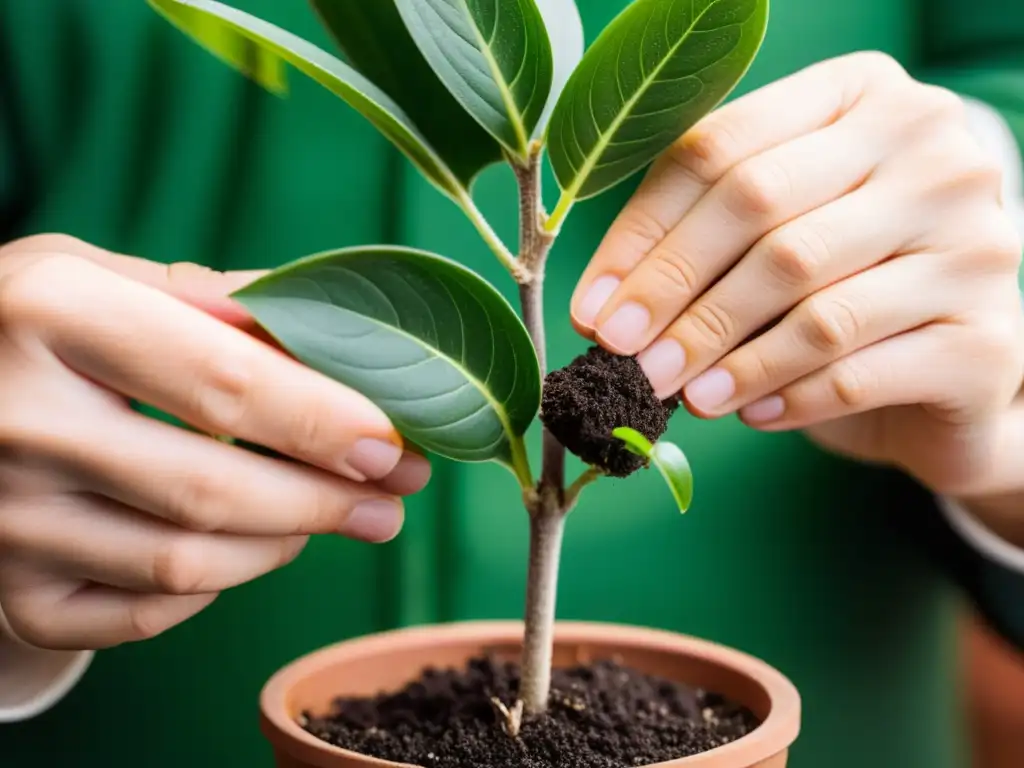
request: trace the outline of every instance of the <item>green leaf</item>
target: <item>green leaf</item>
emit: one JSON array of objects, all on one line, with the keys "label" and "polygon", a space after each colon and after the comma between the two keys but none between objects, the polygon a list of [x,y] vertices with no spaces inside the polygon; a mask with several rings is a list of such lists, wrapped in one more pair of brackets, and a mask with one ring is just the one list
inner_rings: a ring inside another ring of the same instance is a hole
[{"label": "green leaf", "polygon": [[585,39],[582,21],[575,0],[536,0],[536,4],[543,18],[553,54],[553,71],[551,88],[544,111],[539,120],[534,132],[534,139],[541,139],[545,137],[550,118],[565,86],[583,56],[585,48]]},{"label": "green leaf", "polygon": [[552,52],[543,18],[534,0],[395,0],[399,13],[420,50],[438,76],[464,108],[514,156],[527,157],[530,139],[546,104],[552,81],[553,65]]},{"label": "green leaf", "polygon": [[521,440],[540,407],[541,379],[538,359],[526,329],[508,302],[486,281],[460,264],[430,253],[398,247],[376,246],[340,250],[307,257],[274,271],[234,294],[260,325],[300,362],[364,394],[384,411],[402,434],[429,451],[459,461],[495,460],[510,465],[521,479],[528,477]]},{"label": "green leaf", "polygon": [[401,107],[464,186],[468,189],[479,172],[502,158],[501,146],[456,100],[434,73],[415,44],[399,14],[394,0],[311,0],[313,8],[348,60],[356,69],[386,93]]},{"label": "green leaf", "polygon": [[573,202],[597,195],[644,167],[729,94],[751,65],[765,35],[769,0],[636,0],[608,26],[589,49],[566,86],[552,116],[549,132],[549,153],[563,196],[552,217],[552,228],[556,228]]},{"label": "green leaf", "polygon": [[613,436],[623,441],[627,450],[648,459],[659,471],[668,485],[681,511],[685,513],[691,505],[693,496],[693,477],[687,458],[681,449],[673,443],[663,441],[653,444],[642,434],[628,427],[618,427],[612,431]]},{"label": "green leaf", "polygon": [[290,64],[341,98],[358,111],[399,148],[440,189],[462,204],[466,194],[459,179],[445,163],[402,109],[380,89],[353,68],[314,45],[282,29],[243,12],[211,0],[146,0],[150,5],[176,26],[221,59],[272,92],[283,94],[286,90],[285,64]]}]

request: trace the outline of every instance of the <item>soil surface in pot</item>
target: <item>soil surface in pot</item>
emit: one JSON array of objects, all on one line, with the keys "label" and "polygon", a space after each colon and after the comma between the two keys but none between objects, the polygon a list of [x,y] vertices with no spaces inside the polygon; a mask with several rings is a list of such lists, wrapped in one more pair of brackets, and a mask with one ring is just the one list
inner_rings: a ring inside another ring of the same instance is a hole
[{"label": "soil surface in pot", "polygon": [[549,710],[543,717],[525,721],[517,739],[507,736],[492,699],[496,698],[511,707],[519,685],[518,665],[479,658],[460,670],[427,669],[420,678],[399,691],[361,699],[339,699],[326,717],[305,712],[299,723],[311,734],[330,743],[369,756],[431,768],[633,768],[697,754],[734,741],[759,725],[753,713],[714,694],[638,673],[609,660],[554,672]]}]

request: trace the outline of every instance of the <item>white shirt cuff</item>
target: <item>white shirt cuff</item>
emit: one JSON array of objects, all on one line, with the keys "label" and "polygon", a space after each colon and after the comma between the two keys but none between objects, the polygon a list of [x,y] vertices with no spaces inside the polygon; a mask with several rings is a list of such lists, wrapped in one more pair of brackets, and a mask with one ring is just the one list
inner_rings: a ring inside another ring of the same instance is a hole
[{"label": "white shirt cuff", "polygon": [[17,638],[0,610],[0,723],[11,723],[30,719],[50,709],[65,697],[77,684],[85,673],[95,654],[91,651],[52,651],[35,648],[27,645]]},{"label": "white shirt cuff", "polygon": [[1014,572],[1024,575],[1024,550],[1010,543],[993,532],[983,524],[960,503],[945,497],[938,497],[938,504],[950,525],[957,534],[977,552],[990,561]]}]

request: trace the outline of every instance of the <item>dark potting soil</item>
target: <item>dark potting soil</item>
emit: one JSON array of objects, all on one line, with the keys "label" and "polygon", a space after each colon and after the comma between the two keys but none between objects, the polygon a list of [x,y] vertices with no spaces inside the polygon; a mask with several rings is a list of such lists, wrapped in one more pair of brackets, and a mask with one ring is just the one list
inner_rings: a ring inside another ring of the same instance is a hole
[{"label": "dark potting soil", "polygon": [[619,426],[631,427],[654,443],[665,433],[669,419],[679,405],[678,397],[660,401],[635,358],[615,355],[598,346],[593,346],[565,367],[547,374],[544,388],[540,418],[550,431],[568,450],[588,464],[599,467],[612,476],[626,477],[645,465],[642,458],[626,450],[622,442],[612,436],[612,431]]},{"label": "dark potting soil", "polygon": [[429,670],[403,690],[367,699],[338,699],[330,715],[318,717],[306,712],[300,722],[311,734],[330,743],[366,755],[427,768],[633,768],[693,755],[729,743],[751,732],[758,724],[752,713],[714,694],[644,675],[609,660],[554,672],[549,710],[544,716],[524,722],[518,738],[507,736],[491,698],[496,697],[510,707],[518,689],[518,665],[479,658],[461,670]]}]

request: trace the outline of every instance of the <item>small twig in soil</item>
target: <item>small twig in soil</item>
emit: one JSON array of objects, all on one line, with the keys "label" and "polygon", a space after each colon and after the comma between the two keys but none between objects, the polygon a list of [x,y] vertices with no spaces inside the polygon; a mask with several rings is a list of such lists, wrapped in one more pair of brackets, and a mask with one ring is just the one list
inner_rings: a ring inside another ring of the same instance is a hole
[{"label": "small twig in soil", "polygon": [[502,728],[505,733],[512,738],[517,738],[521,729],[523,713],[523,700],[518,700],[511,710],[497,697],[492,697],[490,700],[496,711]]}]

